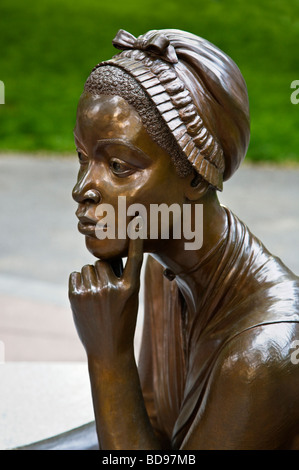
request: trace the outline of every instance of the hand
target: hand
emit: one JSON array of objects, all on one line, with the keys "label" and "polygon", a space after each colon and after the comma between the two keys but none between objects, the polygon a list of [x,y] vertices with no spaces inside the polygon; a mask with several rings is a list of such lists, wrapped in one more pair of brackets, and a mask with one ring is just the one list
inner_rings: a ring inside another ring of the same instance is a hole
[{"label": "hand", "polygon": [[103,361],[110,361],[117,358],[120,354],[133,351],[136,322],[138,310],[138,297],[140,286],[140,274],[143,258],[143,240],[138,238],[135,240],[129,239],[129,247],[127,263],[121,276],[117,277],[109,262],[98,260],[94,265],[85,265],[80,272],[73,272],[69,279],[69,296],[75,324],[77,331],[88,357],[99,359]]}]

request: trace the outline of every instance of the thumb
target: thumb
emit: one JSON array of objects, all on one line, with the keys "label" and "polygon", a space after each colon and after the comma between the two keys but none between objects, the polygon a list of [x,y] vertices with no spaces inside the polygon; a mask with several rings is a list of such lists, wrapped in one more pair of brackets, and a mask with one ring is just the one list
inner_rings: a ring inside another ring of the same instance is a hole
[{"label": "thumb", "polygon": [[[128,235],[129,239],[128,256],[126,265],[124,271],[124,277],[127,281],[131,281],[139,279],[142,265],[143,261],[143,246],[144,242],[143,237],[143,220],[141,216],[138,216],[133,219],[139,225],[139,229],[138,234],[132,232],[132,229]],[[141,236],[135,236],[139,234]]]}]

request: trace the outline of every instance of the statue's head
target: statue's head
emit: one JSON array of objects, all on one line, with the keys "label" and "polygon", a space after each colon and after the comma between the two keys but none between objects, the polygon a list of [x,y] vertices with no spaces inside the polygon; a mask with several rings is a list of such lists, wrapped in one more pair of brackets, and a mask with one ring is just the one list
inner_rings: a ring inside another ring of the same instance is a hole
[{"label": "statue's head", "polygon": [[[249,111],[246,84],[236,64],[222,52],[208,41],[186,32],[175,30],[150,31],[137,39],[121,30],[113,41],[114,46],[123,50],[111,59],[97,65],[92,71],[85,84],[84,91],[79,102],[75,132],[82,168],[79,173],[78,183],[74,189],[74,197],[82,206],[83,200],[97,204],[105,202],[91,182],[97,180],[109,184],[105,173],[88,176],[86,170],[87,159],[97,146],[101,147],[118,182],[118,195],[126,194],[125,187],[128,182],[132,183],[130,194],[137,194],[139,186],[143,185],[143,195],[148,196],[148,189],[152,192],[151,203],[173,203],[178,199],[182,204],[188,191],[187,186],[199,185],[216,190],[222,190],[223,181],[229,179],[239,166],[246,153],[249,140]],[[168,200],[162,198],[161,185],[166,185],[169,195]],[[143,179],[136,176],[141,175],[140,168],[144,169]],[[114,186],[110,181],[110,195]],[[126,155],[125,164],[120,155]],[[156,202],[153,196],[154,189],[157,195]]]}]

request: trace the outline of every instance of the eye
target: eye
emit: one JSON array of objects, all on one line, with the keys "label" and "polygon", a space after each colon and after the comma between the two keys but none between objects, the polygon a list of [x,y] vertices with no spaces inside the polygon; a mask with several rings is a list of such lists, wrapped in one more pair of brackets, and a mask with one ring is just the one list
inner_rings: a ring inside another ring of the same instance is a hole
[{"label": "eye", "polygon": [[124,177],[128,176],[136,171],[136,169],[130,165],[116,158],[112,158],[110,162],[110,166],[111,170],[116,176],[120,177]]},{"label": "eye", "polygon": [[81,151],[77,150],[78,157],[80,164],[84,164],[88,162],[88,157],[84,155]]}]

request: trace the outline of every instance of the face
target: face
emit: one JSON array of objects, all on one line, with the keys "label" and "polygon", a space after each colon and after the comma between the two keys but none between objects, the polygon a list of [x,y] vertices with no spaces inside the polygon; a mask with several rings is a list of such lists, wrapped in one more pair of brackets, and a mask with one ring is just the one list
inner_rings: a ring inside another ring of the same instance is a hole
[{"label": "face", "polygon": [[[133,209],[137,207],[132,204],[144,205],[148,217],[150,213],[150,204],[158,204],[165,203],[169,206],[174,203],[181,205],[186,202],[183,180],[177,173],[169,155],[152,140],[143,125],[140,116],[122,97],[101,95],[95,97],[86,92],[80,98],[74,132],[80,167],[77,182],[73,190],[73,197],[78,204],[78,208],[76,214],[79,220],[78,229],[84,235],[88,250],[97,258],[108,259],[127,255],[128,241],[127,228],[134,216],[120,213],[119,199]],[[162,249],[167,240],[161,240],[159,231],[158,239],[150,240],[150,220],[147,219],[147,238],[144,242],[144,251],[153,252]],[[106,204],[114,209],[113,223],[107,217],[107,212],[102,211]],[[98,238],[99,231],[110,233],[109,237],[102,239]],[[114,230],[115,238],[110,237]]]}]

